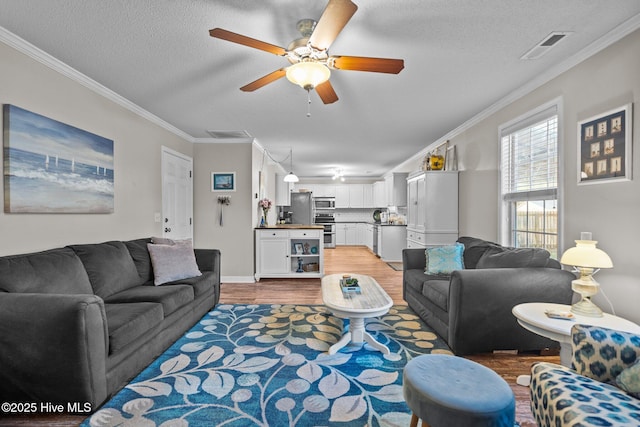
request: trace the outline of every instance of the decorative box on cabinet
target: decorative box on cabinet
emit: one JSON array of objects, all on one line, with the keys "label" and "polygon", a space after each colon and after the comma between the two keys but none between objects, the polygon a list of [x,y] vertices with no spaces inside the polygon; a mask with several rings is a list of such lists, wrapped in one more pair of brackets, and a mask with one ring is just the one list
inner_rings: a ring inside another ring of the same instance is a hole
[{"label": "decorative box on cabinet", "polygon": [[455,243],[458,237],[458,171],[431,171],[413,174],[407,178],[407,196],[408,200],[407,213],[407,247],[412,248]]},{"label": "decorative box on cabinet", "polygon": [[[295,277],[318,278],[323,276],[324,272],[323,228],[285,229],[275,228],[260,228],[255,230],[255,248],[256,253],[255,278],[258,282],[262,278],[278,278]],[[296,247],[302,248],[302,253],[296,253]]]}]

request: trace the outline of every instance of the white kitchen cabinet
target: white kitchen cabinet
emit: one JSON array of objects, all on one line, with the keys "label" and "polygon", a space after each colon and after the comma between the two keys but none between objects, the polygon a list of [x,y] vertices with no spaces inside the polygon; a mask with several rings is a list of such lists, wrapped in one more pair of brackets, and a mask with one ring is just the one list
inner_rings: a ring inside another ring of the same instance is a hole
[{"label": "white kitchen cabinet", "polygon": [[335,196],[336,208],[364,208],[364,184],[343,184],[335,186]]},{"label": "white kitchen cabinet", "polygon": [[315,187],[314,197],[335,197],[336,195],[336,186],[332,184],[316,184]]},{"label": "white kitchen cabinet", "polygon": [[366,228],[365,235],[365,244],[369,250],[373,251],[373,231],[374,225],[372,224],[366,223],[368,224],[365,224]]},{"label": "white kitchen cabinet", "polygon": [[376,181],[373,185],[373,203],[375,208],[387,207],[386,188],[385,181]]},{"label": "white kitchen cabinet", "polygon": [[335,227],[336,229],[336,246],[339,246],[346,245],[346,223],[337,223]]},{"label": "white kitchen cabinet", "polygon": [[358,245],[357,223],[336,223],[336,246],[345,245]]},{"label": "white kitchen cabinet", "polygon": [[407,230],[406,226],[388,225],[381,225],[379,228],[379,244],[378,249],[380,258],[386,262],[402,262],[402,250],[406,247],[407,239]]},{"label": "white kitchen cabinet", "polygon": [[366,245],[366,228],[367,224],[365,223],[357,223],[356,226],[356,245],[360,245],[362,246]]},{"label": "white kitchen cabinet", "polygon": [[[273,227],[274,228],[261,228],[255,230],[255,253],[256,259],[255,270],[255,278],[258,282],[262,277],[277,278],[293,277],[298,278],[317,278],[322,277],[324,273],[323,230],[319,228],[286,229]],[[302,253],[296,253],[296,247],[302,248]],[[298,272],[299,262],[302,267],[303,272]]]},{"label": "white kitchen cabinet", "polygon": [[290,206],[290,195],[293,189],[292,183],[284,182],[284,175],[276,174],[276,187],[275,206]]},{"label": "white kitchen cabinet", "polygon": [[407,206],[407,181],[408,173],[402,173],[394,172],[385,176],[385,181],[386,206],[398,206],[402,207]]},{"label": "white kitchen cabinet", "polygon": [[364,184],[363,187],[363,207],[366,208],[372,208],[376,207],[374,204],[373,188],[373,184]]},{"label": "white kitchen cabinet", "polygon": [[335,188],[336,195],[335,198],[335,208],[350,208],[349,204],[350,194],[349,188],[347,184],[342,185],[337,185]]},{"label": "white kitchen cabinet", "polygon": [[347,223],[345,229],[345,244],[348,245],[357,245],[357,228],[355,223]]},{"label": "white kitchen cabinet", "polygon": [[434,245],[452,244],[458,239],[458,171],[432,171],[418,173],[410,176],[407,182],[407,191],[409,204],[407,208],[407,247],[423,247]]},{"label": "white kitchen cabinet", "polygon": [[364,208],[364,191],[363,184],[348,184],[349,192],[349,208]]}]

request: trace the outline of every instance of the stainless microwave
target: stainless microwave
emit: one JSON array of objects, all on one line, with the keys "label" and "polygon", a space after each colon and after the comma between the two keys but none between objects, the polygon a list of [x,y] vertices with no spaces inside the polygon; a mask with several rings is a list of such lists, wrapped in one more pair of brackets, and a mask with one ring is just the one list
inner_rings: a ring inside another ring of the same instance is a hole
[{"label": "stainless microwave", "polygon": [[317,198],[313,198],[314,207],[316,210],[327,209],[335,209],[335,198],[333,197],[315,197]]}]

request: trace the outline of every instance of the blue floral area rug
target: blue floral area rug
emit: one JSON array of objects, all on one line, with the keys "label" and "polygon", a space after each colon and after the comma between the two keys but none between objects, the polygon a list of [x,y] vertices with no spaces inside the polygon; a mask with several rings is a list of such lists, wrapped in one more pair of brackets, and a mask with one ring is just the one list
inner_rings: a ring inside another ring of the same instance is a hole
[{"label": "blue floral area rug", "polygon": [[446,344],[434,333],[406,306],[394,305],[386,316],[366,320],[366,330],[392,351],[387,356],[365,344],[350,344],[331,357],[326,350],[339,340],[348,321],[333,316],[322,305],[228,305],[220,304],[99,410],[84,422],[82,426],[158,426],[162,427],[215,426],[245,427],[250,426],[408,426],[410,421],[410,411],[404,401],[402,389],[402,369],[411,358],[428,353],[451,353]]}]

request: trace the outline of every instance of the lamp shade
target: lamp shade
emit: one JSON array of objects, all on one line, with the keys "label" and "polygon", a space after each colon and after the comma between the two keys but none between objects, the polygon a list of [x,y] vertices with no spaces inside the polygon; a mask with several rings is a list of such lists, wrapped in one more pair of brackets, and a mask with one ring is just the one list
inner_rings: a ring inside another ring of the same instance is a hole
[{"label": "lamp shade", "polygon": [[565,251],[561,258],[560,262],[563,264],[576,267],[591,268],[612,268],[613,266],[612,261],[606,253],[600,249],[596,248],[597,241],[589,240],[576,240],[576,246]]},{"label": "lamp shade", "polygon": [[302,87],[307,90],[313,89],[318,85],[328,80],[330,76],[330,71],[328,67],[320,63],[308,61],[304,62],[299,62],[288,67],[286,71],[286,76],[289,81]]},{"label": "lamp shade", "polygon": [[292,172],[289,173],[289,174],[284,177],[284,182],[294,182],[294,183],[299,181],[299,178]]}]

